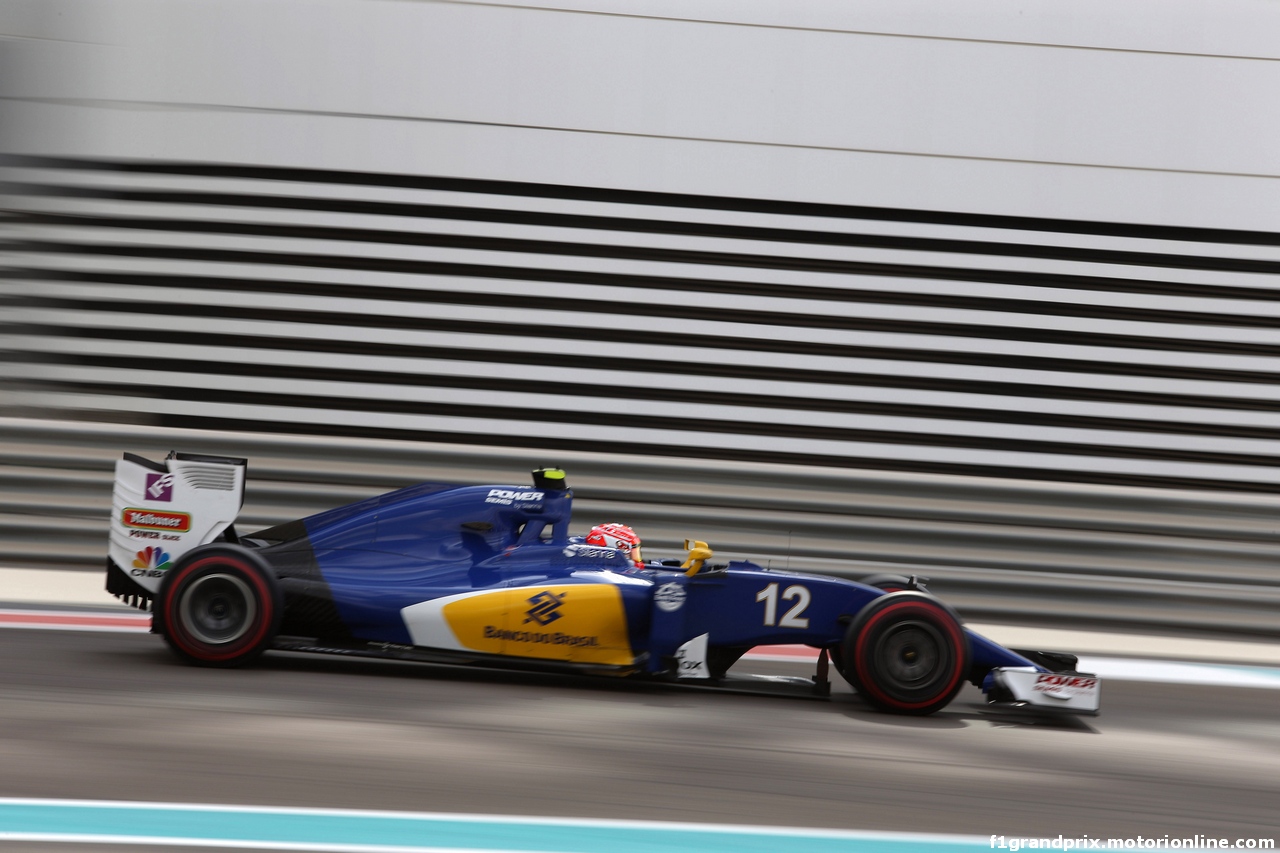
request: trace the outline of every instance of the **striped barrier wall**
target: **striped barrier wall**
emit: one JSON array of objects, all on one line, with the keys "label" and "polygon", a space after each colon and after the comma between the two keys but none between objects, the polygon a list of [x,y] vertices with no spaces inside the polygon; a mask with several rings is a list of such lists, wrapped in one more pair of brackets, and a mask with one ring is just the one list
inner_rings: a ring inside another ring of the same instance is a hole
[{"label": "striped barrier wall", "polygon": [[5,171],[9,245],[3,278],[8,413],[170,426],[669,456],[842,469],[1274,494],[1280,420],[1279,234],[874,208],[407,175],[191,163],[10,157]]},{"label": "striped barrier wall", "polygon": [[810,570],[853,578],[884,572],[920,575],[968,618],[1115,628],[1187,629],[1275,637],[1280,594],[1276,570],[1278,497],[1259,493],[1208,492],[818,468],[808,466],[388,440],[225,432],[87,422],[0,419],[0,565],[100,571],[105,552],[113,466],[124,449],[159,459],[170,449],[248,457],[249,480],[240,529],[253,530],[420,481],[522,483],[531,467],[566,466],[575,495],[575,519],[580,530],[603,521],[625,521],[641,532],[651,557],[676,556],[685,537],[709,541],[720,558],[748,558],[776,569]]}]

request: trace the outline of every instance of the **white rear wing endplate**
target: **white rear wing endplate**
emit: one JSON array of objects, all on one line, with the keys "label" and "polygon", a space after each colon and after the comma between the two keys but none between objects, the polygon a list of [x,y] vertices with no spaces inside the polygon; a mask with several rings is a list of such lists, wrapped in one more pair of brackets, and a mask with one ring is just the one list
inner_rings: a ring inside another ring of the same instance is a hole
[{"label": "white rear wing endplate", "polygon": [[128,453],[116,465],[109,547],[109,577],[113,566],[141,589],[114,578],[107,589],[122,598],[129,592],[141,598],[154,598],[164,577],[184,554],[221,536],[231,525],[242,508],[247,464],[245,459],[171,452],[162,464]]}]

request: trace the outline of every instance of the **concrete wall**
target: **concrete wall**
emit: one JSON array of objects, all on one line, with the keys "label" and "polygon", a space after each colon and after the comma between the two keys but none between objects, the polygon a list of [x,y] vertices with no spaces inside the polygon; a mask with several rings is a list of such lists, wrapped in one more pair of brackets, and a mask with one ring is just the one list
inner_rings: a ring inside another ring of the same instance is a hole
[{"label": "concrete wall", "polygon": [[251,0],[173,3],[156,0],[30,0],[6,3],[2,15],[6,150],[343,168],[864,205],[1276,231],[1280,218],[1272,186],[1280,172],[1275,95],[1280,88],[1279,9],[1263,0],[1046,3],[1002,2],[641,2],[513,3]]}]

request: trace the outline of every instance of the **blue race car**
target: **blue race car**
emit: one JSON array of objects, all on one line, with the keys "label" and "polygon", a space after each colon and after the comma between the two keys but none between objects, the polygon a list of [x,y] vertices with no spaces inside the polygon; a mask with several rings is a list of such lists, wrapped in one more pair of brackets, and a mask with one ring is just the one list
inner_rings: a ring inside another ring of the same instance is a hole
[{"label": "blue race car", "polygon": [[198,665],[228,667],[248,663],[270,649],[492,666],[564,669],[704,686],[739,687],[741,677],[727,672],[748,650],[760,645],[805,645],[813,648],[818,670],[813,679],[776,679],[827,696],[829,663],[875,708],[901,714],[929,714],[946,706],[968,680],[1000,706],[1097,714],[1100,685],[1096,676],[1077,672],[1073,655],[1009,650],[966,629],[954,611],[907,579],[856,582],[827,576],[772,570],[743,560],[711,566],[712,551],[702,542],[687,542],[688,558],[680,565],[644,561],[622,541],[570,536],[572,494],[560,469],[535,470],[532,485],[465,486],[423,483],[241,537],[233,525],[244,500],[245,459],[173,453],[162,464],[128,453],[117,464],[107,576],[107,591],[153,614],[153,628],[182,660]]}]

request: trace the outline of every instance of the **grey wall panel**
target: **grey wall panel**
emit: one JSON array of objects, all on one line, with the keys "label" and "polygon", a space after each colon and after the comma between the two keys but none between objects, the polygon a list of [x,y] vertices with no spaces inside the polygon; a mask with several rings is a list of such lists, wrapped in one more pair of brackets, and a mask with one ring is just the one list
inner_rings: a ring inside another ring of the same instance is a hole
[{"label": "grey wall panel", "polygon": [[196,0],[181,4],[141,0],[13,0],[0,10],[0,35],[15,72],[0,75],[0,148],[10,151],[307,166],[923,209],[1269,230],[1280,229],[1271,183],[1277,174],[1275,113],[1277,12],[1266,2],[1226,0],[1208,8],[1191,0],[1029,7],[1013,2],[805,3],[802,10],[767,0],[667,4],[600,2],[356,2],[352,0]]}]

